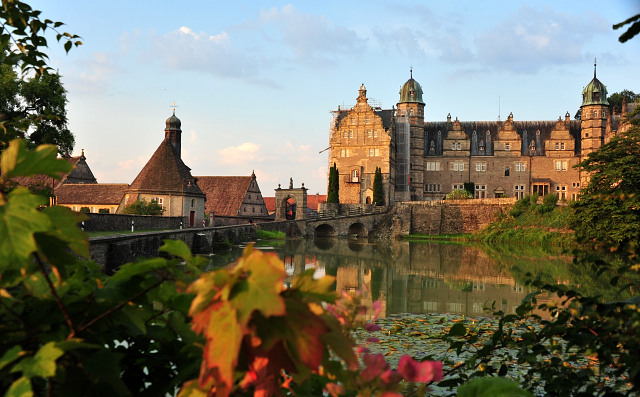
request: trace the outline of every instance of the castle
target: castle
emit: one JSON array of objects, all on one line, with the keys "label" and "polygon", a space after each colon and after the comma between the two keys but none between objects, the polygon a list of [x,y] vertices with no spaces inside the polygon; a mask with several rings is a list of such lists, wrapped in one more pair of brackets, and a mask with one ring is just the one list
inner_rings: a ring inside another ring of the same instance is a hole
[{"label": "castle", "polygon": [[454,190],[468,190],[477,198],[522,197],[527,194],[536,193],[541,196],[556,192],[560,200],[575,200],[588,176],[573,167],[623,129],[620,115],[610,115],[606,86],[597,79],[594,64],[594,77],[582,91],[581,120],[571,120],[569,112],[555,121],[516,121],[511,113],[505,121],[461,121],[448,115],[445,121],[425,121],[423,94],[420,84],[412,77],[402,86],[397,107],[385,110],[369,103],[364,84],[360,88],[355,107],[332,111],[334,117],[330,134],[329,167],[336,163],[340,176],[340,203],[371,204],[373,199],[373,178],[376,166],[382,169],[386,205],[404,201],[440,200]]}]

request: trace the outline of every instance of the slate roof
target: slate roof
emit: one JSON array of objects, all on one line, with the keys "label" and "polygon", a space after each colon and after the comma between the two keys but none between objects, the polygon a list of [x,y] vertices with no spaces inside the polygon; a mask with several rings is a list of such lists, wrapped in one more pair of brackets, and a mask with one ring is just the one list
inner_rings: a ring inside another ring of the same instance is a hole
[{"label": "slate roof", "polygon": [[91,204],[114,205],[119,205],[129,185],[127,184],[65,184],[58,188],[55,192],[58,204]]},{"label": "slate roof", "polygon": [[215,212],[215,216],[237,216],[252,179],[252,176],[197,176],[198,184],[207,197],[205,204],[205,213]]},{"label": "slate roof", "polygon": [[92,184],[96,184],[97,182],[86,162],[86,157],[83,155],[80,156],[70,157],[62,157],[76,167],[68,173],[59,173],[61,178],[59,180],[55,180],[49,176],[43,175],[35,175],[32,177],[20,177],[12,178],[18,185],[27,187],[33,185],[40,185],[50,187],[53,185],[55,191],[61,186],[66,183]]},{"label": "slate roof", "polygon": [[190,171],[190,168],[186,166],[168,139],[164,139],[158,148],[144,167],[129,187],[126,193],[138,193],[142,192],[155,193],[165,193],[183,194],[191,196],[206,196],[197,184]]}]

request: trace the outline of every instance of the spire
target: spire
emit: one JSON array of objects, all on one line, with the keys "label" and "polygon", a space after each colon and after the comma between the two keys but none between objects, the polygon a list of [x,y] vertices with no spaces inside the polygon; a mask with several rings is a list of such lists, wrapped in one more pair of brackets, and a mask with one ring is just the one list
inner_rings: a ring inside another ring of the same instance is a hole
[{"label": "spire", "polygon": [[597,58],[594,58],[594,80],[596,77],[596,72]]},{"label": "spire", "polygon": [[410,78],[412,78],[412,65],[410,68]]}]

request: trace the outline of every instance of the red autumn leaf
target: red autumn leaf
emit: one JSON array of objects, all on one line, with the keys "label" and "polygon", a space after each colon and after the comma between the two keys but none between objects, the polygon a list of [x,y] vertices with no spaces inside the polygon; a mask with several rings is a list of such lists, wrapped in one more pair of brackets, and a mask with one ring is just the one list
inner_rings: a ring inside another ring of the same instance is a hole
[{"label": "red autumn leaf", "polygon": [[252,386],[255,388],[254,397],[268,397],[280,394],[280,389],[282,386],[280,383],[280,376],[283,370],[288,373],[295,373],[295,366],[289,357],[281,341],[279,341],[266,353],[259,347],[252,348],[245,342],[245,350],[250,361],[249,365],[250,369],[240,385],[245,389]]},{"label": "red autumn leaf", "polygon": [[434,361],[427,361],[419,362],[407,355],[405,355],[399,360],[397,372],[407,381],[412,382],[424,382],[437,381],[441,380],[443,376],[442,367],[443,366],[442,362]]},{"label": "red autumn leaf", "polygon": [[287,315],[286,319],[287,325],[287,330],[282,330],[287,332],[287,340],[289,348],[296,354],[298,359],[310,369],[315,370],[321,363],[324,350],[324,344],[320,336],[329,333],[331,330],[322,319],[309,310],[308,306],[298,301],[287,299],[286,301]]},{"label": "red autumn leaf", "polygon": [[225,397],[229,389],[233,384],[234,369],[237,363],[243,332],[238,323],[236,309],[232,307],[231,303],[222,301],[211,304],[192,318],[192,329],[198,333],[202,332],[206,339],[203,355],[203,365],[201,370],[200,383],[204,384],[212,375],[216,380],[216,384],[218,391],[217,395]]}]

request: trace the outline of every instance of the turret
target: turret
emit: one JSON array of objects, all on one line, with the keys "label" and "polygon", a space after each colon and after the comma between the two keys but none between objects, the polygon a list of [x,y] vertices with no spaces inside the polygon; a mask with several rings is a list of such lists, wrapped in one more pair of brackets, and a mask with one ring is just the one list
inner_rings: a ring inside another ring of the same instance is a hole
[{"label": "turret", "polygon": [[609,104],[607,100],[607,90],[605,85],[596,78],[596,65],[594,62],[594,76],[590,83],[583,89],[582,95],[583,99],[581,107],[582,114],[581,117],[581,155],[585,156],[603,146],[606,133],[607,114]]},{"label": "turret", "polygon": [[181,158],[181,121],[175,115],[175,108],[173,111],[173,115],[166,120],[165,139],[168,139]]}]

